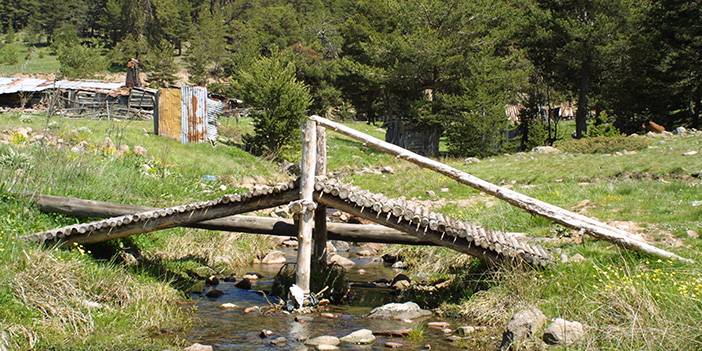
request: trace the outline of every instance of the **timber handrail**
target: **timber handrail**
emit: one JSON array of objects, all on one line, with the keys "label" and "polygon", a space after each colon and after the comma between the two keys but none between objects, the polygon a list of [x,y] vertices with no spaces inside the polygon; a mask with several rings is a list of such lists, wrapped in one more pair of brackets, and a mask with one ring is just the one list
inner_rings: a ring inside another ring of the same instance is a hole
[{"label": "timber handrail", "polygon": [[313,115],[308,119],[322,126],[362,142],[366,145],[380,151],[394,155],[398,158],[402,159],[445,175],[457,181],[506,201],[514,206],[549,219],[555,222],[574,229],[581,230],[596,238],[610,241],[617,245],[663,258],[677,260],[689,263],[693,261],[657,247],[637,238],[630,233],[585,216],[573,212],[503,187],[499,186],[440,162],[420,155],[393,144],[383,141],[351,128],[319,116]]}]

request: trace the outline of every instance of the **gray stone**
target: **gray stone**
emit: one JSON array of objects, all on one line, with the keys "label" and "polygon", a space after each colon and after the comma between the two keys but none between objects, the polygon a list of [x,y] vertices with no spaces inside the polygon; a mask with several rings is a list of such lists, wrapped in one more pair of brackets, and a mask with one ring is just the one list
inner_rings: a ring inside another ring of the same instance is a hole
[{"label": "gray stone", "polygon": [[686,134],[687,131],[685,127],[679,126],[681,127],[677,127],[674,131],[674,135],[675,134],[679,135]]},{"label": "gray stone", "polygon": [[337,264],[344,267],[350,267],[355,265],[355,263],[351,260],[345,257],[341,256],[337,254],[332,254],[334,255],[329,256],[328,261],[331,264]]},{"label": "gray stone", "polygon": [[554,345],[559,345],[570,346],[580,341],[585,334],[584,326],[579,322],[573,321],[568,321],[561,318],[557,318],[549,325],[543,335],[543,339],[547,344]]},{"label": "gray stone", "polygon": [[280,251],[274,250],[265,255],[265,256],[261,261],[262,264],[282,264],[286,262],[286,258],[284,253]]},{"label": "gray stone", "polygon": [[407,268],[407,264],[402,261],[396,261],[392,266],[392,268],[401,269],[405,269]]},{"label": "gray stone", "polygon": [[287,344],[287,339],[284,337],[280,337],[273,339],[271,342],[272,345],[281,346]]},{"label": "gray stone", "polygon": [[570,261],[576,263],[584,262],[586,259],[584,256],[578,253],[569,258]]},{"label": "gray stone", "polygon": [[427,196],[432,197],[436,197],[436,193],[434,191],[430,190],[429,190],[426,192]]},{"label": "gray stone", "polygon": [[554,154],[561,153],[561,150],[551,146],[537,146],[532,149],[531,152],[535,153],[544,154]]},{"label": "gray stone", "polygon": [[692,230],[687,230],[686,233],[689,238],[691,238],[695,239],[699,238],[699,234],[696,231]]},{"label": "gray stone", "polygon": [[332,243],[338,252],[345,252],[350,250],[350,245],[348,242],[342,241],[333,241]]},{"label": "gray stone", "polygon": [[264,338],[266,338],[272,335],[273,335],[273,331],[267,329],[263,329],[259,334],[259,337]]},{"label": "gray stone", "polygon": [[213,347],[209,345],[205,345],[197,343],[196,343],[184,349],[184,351],[213,351]]},{"label": "gray stone", "polygon": [[327,345],[331,345],[335,346],[340,344],[340,341],[338,337],[323,335],[325,336],[320,336],[306,340],[305,343],[307,345],[312,346]]},{"label": "gray stone", "polygon": [[395,320],[414,319],[423,317],[427,317],[432,315],[431,311],[421,309],[415,302],[406,302],[404,303],[390,303],[373,309],[368,316],[368,318],[375,319],[386,319]]},{"label": "gray stone", "polygon": [[479,163],[480,161],[481,160],[475,157],[470,157],[465,159],[464,160],[464,164],[468,164]]},{"label": "gray stone", "polygon": [[360,257],[365,257],[372,256],[376,253],[372,251],[367,249],[362,249],[364,250],[358,250],[360,251],[356,252],[356,255]]},{"label": "gray stone", "polygon": [[461,326],[456,329],[456,332],[459,336],[464,337],[469,335],[475,332],[475,327],[471,326]]},{"label": "gray stone", "polygon": [[395,348],[402,348],[404,345],[401,343],[395,342],[391,342],[389,341],[384,344],[385,347],[388,348],[394,349]]},{"label": "gray stone", "polygon": [[371,330],[365,329],[360,329],[349,334],[339,339],[342,342],[352,344],[370,344],[374,342],[376,338]]},{"label": "gray stone", "polygon": [[326,351],[339,350],[339,348],[337,346],[333,345],[321,344],[323,345],[318,345],[316,346],[316,350],[321,351]]},{"label": "gray stone", "polygon": [[223,295],[225,293],[219,289],[208,287],[207,291],[205,292],[205,296],[212,298],[217,298]]},{"label": "gray stone", "polygon": [[381,168],[381,172],[384,173],[390,174],[394,174],[395,172],[393,168],[389,166],[385,166]]},{"label": "gray stone", "polygon": [[685,152],[681,155],[686,156],[693,156],[698,154],[698,151],[694,150],[689,151]]},{"label": "gray stone", "polygon": [[238,308],[239,307],[235,304],[231,303],[224,303],[220,305],[219,308],[225,310],[230,310]]},{"label": "gray stone", "polygon": [[242,279],[242,280],[235,284],[235,287],[242,289],[248,290],[251,289],[252,285],[252,283],[250,279],[246,278]]},{"label": "gray stone", "polygon": [[508,324],[506,330],[503,334],[502,344],[501,342],[500,350],[505,350],[515,343],[519,343],[534,334],[542,328],[546,322],[546,316],[537,308],[533,307],[528,309],[522,310],[514,314]]}]

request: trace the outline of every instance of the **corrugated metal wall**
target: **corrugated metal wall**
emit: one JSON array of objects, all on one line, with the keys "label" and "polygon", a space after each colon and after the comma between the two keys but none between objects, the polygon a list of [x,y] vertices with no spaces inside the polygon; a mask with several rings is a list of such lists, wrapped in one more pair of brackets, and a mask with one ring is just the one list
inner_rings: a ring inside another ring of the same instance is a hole
[{"label": "corrugated metal wall", "polygon": [[207,89],[203,87],[197,87],[183,86],[181,89],[181,110],[181,143],[198,142],[206,141],[207,111]]}]

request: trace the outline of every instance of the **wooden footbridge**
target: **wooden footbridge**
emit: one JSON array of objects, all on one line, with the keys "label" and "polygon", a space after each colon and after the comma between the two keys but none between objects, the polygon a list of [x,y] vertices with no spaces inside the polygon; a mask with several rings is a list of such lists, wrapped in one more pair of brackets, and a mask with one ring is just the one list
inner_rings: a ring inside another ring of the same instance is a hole
[{"label": "wooden footbridge", "polygon": [[[326,262],[326,243],[327,239],[444,246],[491,263],[524,263],[534,266],[548,265],[552,260],[551,253],[525,236],[488,229],[472,223],[447,217],[415,202],[399,199],[393,199],[326,177],[326,146],[325,127],[362,141],[367,145],[446,175],[456,180],[507,201],[513,205],[598,238],[608,240],[618,245],[661,257],[685,261],[689,260],[649,244],[626,232],[589,218],[490,183],[442,163],[429,159],[318,116],[311,116],[306,123],[303,134],[302,175],[297,181],[273,186],[256,186],[241,195],[227,195],[215,200],[157,209],[101,203],[85,200],[41,196],[36,199],[39,205],[48,210],[93,217],[110,217],[105,219],[56,229],[31,235],[25,238],[37,242],[61,241],[68,243],[93,243],[180,226],[220,230],[283,235],[298,234],[297,285],[309,294],[310,265],[314,261]],[[298,220],[298,225],[280,220],[238,216],[245,213],[287,204]],[[326,206],[367,219],[377,225],[357,225],[326,223]]]}]

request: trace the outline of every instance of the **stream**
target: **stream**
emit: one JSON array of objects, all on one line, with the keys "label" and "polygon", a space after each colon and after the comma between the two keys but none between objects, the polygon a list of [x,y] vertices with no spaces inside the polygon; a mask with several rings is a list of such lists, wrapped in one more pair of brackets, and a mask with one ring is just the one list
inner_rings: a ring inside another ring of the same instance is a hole
[{"label": "stream", "polygon": [[[387,341],[403,344],[400,350],[424,350],[426,344],[430,344],[432,350],[456,350],[441,330],[425,327],[428,321],[451,321],[444,319],[430,318],[424,321],[410,323],[402,321],[369,319],[365,318],[371,309],[392,301],[391,289],[351,287],[351,301],[345,305],[330,305],[324,312],[334,313],[339,318],[326,318],[318,312],[306,315],[312,320],[299,322],[295,321],[296,314],[287,314],[283,312],[274,312],[271,316],[256,312],[245,314],[244,309],[251,306],[267,306],[269,301],[257,290],[270,291],[275,276],[282,265],[256,264],[242,268],[241,272],[259,272],[263,277],[255,282],[251,290],[246,290],[235,287],[233,282],[222,282],[216,287],[225,293],[219,298],[209,298],[196,293],[191,296],[197,307],[196,318],[192,329],[187,338],[189,342],[211,345],[217,350],[314,350],[314,347],[306,347],[303,340],[323,335],[342,337],[360,329],[369,329],[375,332],[382,331],[404,329],[417,327],[417,323],[422,323],[424,332],[421,341],[405,337],[389,337],[377,335],[373,345],[358,345],[340,344],[339,350],[385,350]],[[350,282],[364,283],[383,278],[390,280],[400,272],[370,258],[355,255],[356,246],[351,246],[351,252],[336,252],[353,260],[357,264],[347,269],[347,277]],[[296,249],[280,249],[286,254],[287,262],[296,262]],[[279,346],[273,345],[271,341],[281,336],[287,338],[287,343]],[[223,303],[232,303],[238,305],[236,309],[226,310],[219,308]],[[259,336],[263,329],[271,330],[273,334],[265,338]],[[461,325],[452,323],[453,328]]]}]

